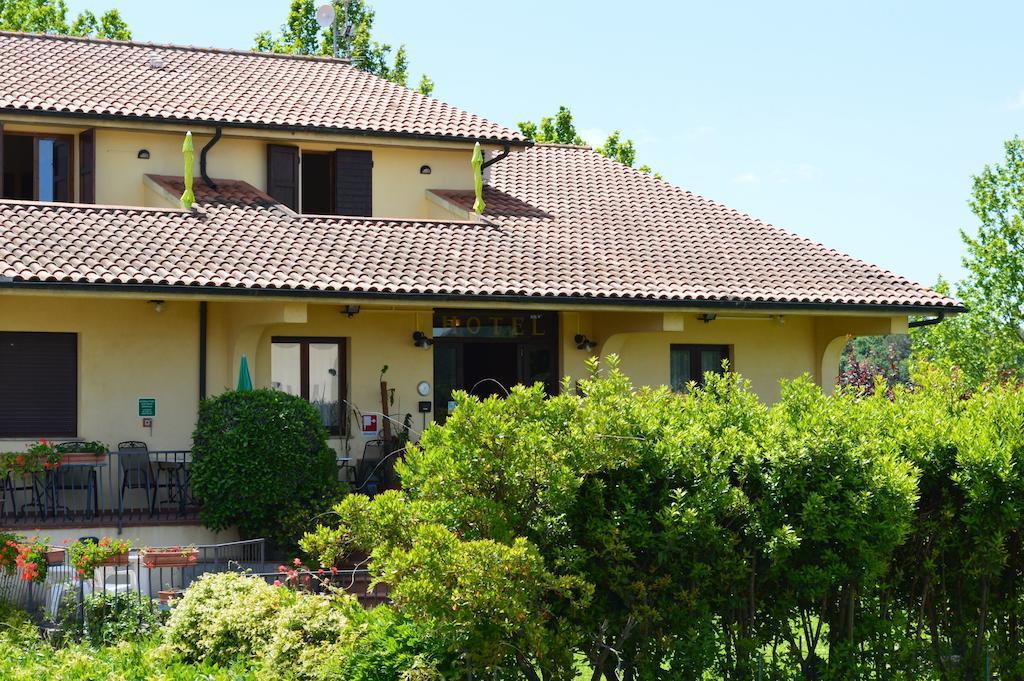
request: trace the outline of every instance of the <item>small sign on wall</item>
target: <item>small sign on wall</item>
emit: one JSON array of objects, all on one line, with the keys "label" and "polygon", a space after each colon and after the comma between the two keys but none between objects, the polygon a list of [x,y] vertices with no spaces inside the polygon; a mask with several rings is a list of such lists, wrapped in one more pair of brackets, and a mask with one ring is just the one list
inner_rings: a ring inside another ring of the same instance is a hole
[{"label": "small sign on wall", "polygon": [[376,435],[379,429],[378,415],[374,414],[362,414],[362,433],[367,434]]},{"label": "small sign on wall", "polygon": [[156,398],[138,398],[138,415],[141,417],[156,417]]}]

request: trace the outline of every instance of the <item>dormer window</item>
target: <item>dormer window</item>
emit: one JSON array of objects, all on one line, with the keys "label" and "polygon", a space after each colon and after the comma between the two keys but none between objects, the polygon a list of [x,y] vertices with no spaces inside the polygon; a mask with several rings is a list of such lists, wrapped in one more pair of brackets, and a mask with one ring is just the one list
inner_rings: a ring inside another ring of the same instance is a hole
[{"label": "dormer window", "polygon": [[269,195],[295,211],[307,214],[327,214],[351,216],[371,216],[373,212],[373,160],[371,151],[344,149],[329,151],[300,150],[298,147],[270,144],[268,150],[267,191]]},{"label": "dormer window", "polygon": [[6,199],[66,202],[75,200],[72,181],[73,153],[73,136],[59,135],[4,132],[2,140],[2,197]]}]

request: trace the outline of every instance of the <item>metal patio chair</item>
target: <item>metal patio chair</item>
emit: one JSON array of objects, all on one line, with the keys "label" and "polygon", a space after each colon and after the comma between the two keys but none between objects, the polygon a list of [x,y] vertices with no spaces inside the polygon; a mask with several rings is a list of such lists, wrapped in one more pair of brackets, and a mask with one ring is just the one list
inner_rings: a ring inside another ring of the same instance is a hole
[{"label": "metal patio chair", "polygon": [[148,447],[145,442],[135,441],[127,441],[118,443],[118,451],[117,455],[122,479],[119,494],[119,514],[123,518],[124,510],[124,500],[126,492],[133,489],[145,490],[150,518],[154,515],[157,489],[155,477],[152,469]]},{"label": "metal patio chair", "polygon": [[364,446],[363,454],[356,467],[356,491],[372,496],[386,483],[384,459],[387,453],[385,439],[367,440]]}]

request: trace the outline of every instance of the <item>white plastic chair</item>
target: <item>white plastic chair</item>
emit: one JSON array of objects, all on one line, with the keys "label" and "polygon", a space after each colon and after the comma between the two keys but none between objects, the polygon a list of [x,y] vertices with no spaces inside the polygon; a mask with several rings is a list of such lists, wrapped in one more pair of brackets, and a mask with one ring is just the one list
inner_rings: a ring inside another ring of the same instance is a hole
[{"label": "white plastic chair", "polygon": [[[46,613],[52,621],[57,619],[62,601],[69,594],[77,597],[80,581],[76,576],[74,569],[69,565],[55,565],[48,568],[45,580],[42,586],[45,594],[45,605]],[[82,584],[85,595],[92,592],[92,585],[87,581]]]}]

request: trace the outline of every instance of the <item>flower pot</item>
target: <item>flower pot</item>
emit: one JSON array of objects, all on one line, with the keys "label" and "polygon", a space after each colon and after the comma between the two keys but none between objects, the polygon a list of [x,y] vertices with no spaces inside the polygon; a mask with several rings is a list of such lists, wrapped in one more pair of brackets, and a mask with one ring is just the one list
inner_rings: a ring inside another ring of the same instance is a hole
[{"label": "flower pot", "polygon": [[198,549],[152,549],[146,551],[142,556],[143,564],[148,568],[180,568],[192,566],[198,561]]},{"label": "flower pot", "polygon": [[61,465],[68,464],[93,464],[97,465],[105,463],[106,455],[87,452],[73,452],[62,454],[60,461]]},{"label": "flower pot", "polygon": [[58,565],[64,563],[66,554],[64,549],[60,548],[53,549],[48,549],[45,554],[47,565]]},{"label": "flower pot", "polygon": [[168,604],[169,600],[181,598],[183,591],[182,589],[167,589],[158,591],[159,602],[164,605]]},{"label": "flower pot", "polygon": [[99,563],[99,567],[128,566],[128,553],[125,553],[112,556]]}]

